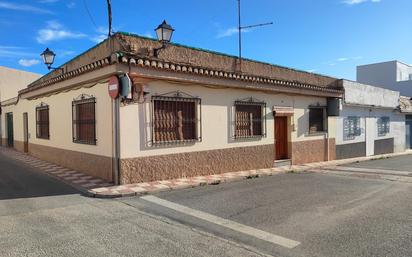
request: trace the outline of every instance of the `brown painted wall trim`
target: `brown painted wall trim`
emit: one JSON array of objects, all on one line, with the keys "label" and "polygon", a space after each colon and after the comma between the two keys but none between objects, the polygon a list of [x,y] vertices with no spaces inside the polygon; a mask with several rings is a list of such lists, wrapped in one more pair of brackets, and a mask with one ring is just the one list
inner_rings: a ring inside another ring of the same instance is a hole
[{"label": "brown painted wall trim", "polygon": [[204,151],[183,153],[125,159],[121,160],[120,180],[122,184],[153,181],[157,180],[174,179],[186,177],[191,177],[204,175],[219,174],[229,172],[255,169],[272,167],[274,158],[274,144],[267,145],[242,147]]},{"label": "brown painted wall trim", "polygon": [[68,150],[35,144],[29,144],[29,154],[36,157],[56,164],[65,167],[75,170],[83,172],[86,174],[104,179],[107,181],[112,182],[113,181],[112,172],[112,158],[110,157],[102,156],[80,152]]},{"label": "brown painted wall trim", "polygon": [[21,141],[14,140],[14,147],[17,151],[24,152],[24,143],[25,142]]},{"label": "brown painted wall trim", "polygon": [[[328,147],[327,139],[322,139],[318,140],[312,140],[293,142],[292,145],[292,164],[297,165],[308,163],[326,161],[328,160],[328,151],[327,147]],[[329,138],[329,160],[336,160],[335,142],[335,138]]]}]

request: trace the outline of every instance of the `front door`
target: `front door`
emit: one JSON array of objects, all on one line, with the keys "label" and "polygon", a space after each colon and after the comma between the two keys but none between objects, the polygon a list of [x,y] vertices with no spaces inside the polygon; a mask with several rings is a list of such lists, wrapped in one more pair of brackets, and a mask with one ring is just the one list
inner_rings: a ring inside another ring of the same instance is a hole
[{"label": "front door", "polygon": [[27,153],[28,151],[28,138],[29,140],[28,131],[28,113],[26,112],[24,113],[23,114],[23,128],[24,144],[24,152]]},{"label": "front door", "polygon": [[287,117],[275,117],[275,159],[278,160],[282,160],[287,159],[289,158],[288,153],[288,134]]},{"label": "front door", "polygon": [[7,126],[7,145],[8,147],[12,147],[14,146],[14,142],[13,125],[13,115],[12,113],[8,113],[6,114]]},{"label": "front door", "polygon": [[406,129],[406,149],[412,149],[412,116],[409,116],[409,114],[406,118],[405,131]]}]

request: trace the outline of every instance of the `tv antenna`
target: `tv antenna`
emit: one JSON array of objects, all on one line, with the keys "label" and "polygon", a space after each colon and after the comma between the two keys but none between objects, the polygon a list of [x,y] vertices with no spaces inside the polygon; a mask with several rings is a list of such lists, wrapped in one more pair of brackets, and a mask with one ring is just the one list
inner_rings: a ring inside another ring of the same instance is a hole
[{"label": "tv antenna", "polygon": [[240,73],[242,70],[242,30],[249,29],[257,27],[267,26],[269,25],[273,25],[273,22],[262,23],[258,24],[243,26],[241,24],[241,0],[237,0],[238,2],[238,47],[239,53],[238,57],[239,63],[239,67]]}]

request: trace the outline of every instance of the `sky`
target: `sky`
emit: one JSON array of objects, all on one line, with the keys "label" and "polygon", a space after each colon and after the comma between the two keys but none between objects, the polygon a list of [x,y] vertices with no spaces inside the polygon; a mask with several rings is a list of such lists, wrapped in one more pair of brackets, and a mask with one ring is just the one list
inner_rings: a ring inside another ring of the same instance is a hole
[{"label": "sky", "polygon": [[[356,66],[364,64],[393,60],[412,63],[412,0],[242,0],[242,26],[268,22],[273,22],[273,25],[243,31],[242,55],[247,58],[340,78],[356,80]],[[56,52],[55,67],[62,64],[95,45],[107,36],[107,11],[106,0],[0,0],[0,65],[42,74],[48,73],[40,57],[40,53],[47,47]],[[237,34],[237,0],[112,0],[113,30],[135,33],[144,36],[155,37],[154,29],[165,19],[175,30],[172,41],[180,44],[207,49],[234,55],[238,55]]]}]

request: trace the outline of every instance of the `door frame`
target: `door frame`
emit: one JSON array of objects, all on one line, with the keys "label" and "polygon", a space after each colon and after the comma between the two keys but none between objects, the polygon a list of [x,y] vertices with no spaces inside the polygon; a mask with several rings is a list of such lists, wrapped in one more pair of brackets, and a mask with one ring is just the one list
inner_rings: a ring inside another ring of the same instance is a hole
[{"label": "door frame", "polygon": [[[274,139],[275,143],[274,147],[275,149],[275,153],[274,160],[277,161],[283,160],[287,160],[291,159],[290,150],[291,150],[289,145],[290,139],[289,137],[290,133],[289,128],[290,116],[282,115],[275,115],[274,118]],[[285,145],[285,153],[286,157],[283,158],[278,156],[278,154],[276,150],[278,141],[276,135],[277,131],[276,130],[276,120],[279,119],[285,119],[284,130],[285,141],[284,139]]]},{"label": "door frame", "polygon": [[28,153],[29,141],[28,122],[28,114],[29,113],[25,112],[23,114],[23,129],[24,147],[24,152],[27,153]]},{"label": "door frame", "polygon": [[13,117],[13,113],[11,112],[7,113],[6,114],[6,124],[7,142],[7,147],[14,147],[14,132]]}]

